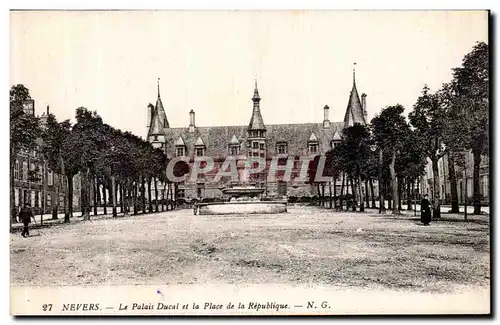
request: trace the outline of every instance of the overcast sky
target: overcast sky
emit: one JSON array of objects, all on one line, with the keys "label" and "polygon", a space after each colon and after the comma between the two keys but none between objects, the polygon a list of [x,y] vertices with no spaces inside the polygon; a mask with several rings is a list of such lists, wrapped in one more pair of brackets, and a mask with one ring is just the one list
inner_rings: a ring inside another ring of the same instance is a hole
[{"label": "overcast sky", "polygon": [[21,83],[28,87],[36,103],[36,111],[40,115],[48,104],[59,120],[73,118],[76,107],[83,106],[98,112],[108,124],[144,137],[147,123],[146,107],[149,102],[155,103],[157,95],[157,78],[160,78],[161,95],[171,127],[186,127],[189,121],[188,113],[192,108],[196,113],[196,125],[247,125],[251,116],[254,81],[257,77],[261,98],[261,111],[266,124],[322,122],[324,105],[330,105],[330,121],[342,121],[352,85],[352,67],[356,61],[356,80],[359,93],[366,93],[369,120],[385,106],[401,103],[409,112],[425,83],[434,91],[451,79],[451,69],[460,65],[463,57],[477,41],[488,41],[487,12],[448,11],[393,12],[373,11],[246,11],[172,11],[48,12],[11,12],[10,85]]}]

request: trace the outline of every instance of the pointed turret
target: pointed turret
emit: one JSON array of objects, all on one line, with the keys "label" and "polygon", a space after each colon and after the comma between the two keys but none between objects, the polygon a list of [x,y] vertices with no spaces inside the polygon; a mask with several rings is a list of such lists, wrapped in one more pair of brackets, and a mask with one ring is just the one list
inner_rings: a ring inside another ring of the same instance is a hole
[{"label": "pointed turret", "polygon": [[[358,93],[356,86],[355,75],[355,66],[353,69],[353,84],[349,99],[344,119],[344,127],[346,128],[356,124],[366,125],[365,115],[363,109]],[[356,63],[353,64],[356,65]]]},{"label": "pointed turret", "polygon": [[266,130],[260,110],[260,102],[261,98],[259,95],[257,84],[257,81],[255,81],[255,85],[254,94],[252,98],[253,104],[253,111],[251,119],[249,125],[248,130]]},{"label": "pointed turret", "polygon": [[156,103],[155,108],[155,110],[159,116],[160,121],[163,128],[169,128],[169,125],[161,98],[160,93],[160,89],[159,82],[160,78],[158,78],[157,88],[158,94]]}]

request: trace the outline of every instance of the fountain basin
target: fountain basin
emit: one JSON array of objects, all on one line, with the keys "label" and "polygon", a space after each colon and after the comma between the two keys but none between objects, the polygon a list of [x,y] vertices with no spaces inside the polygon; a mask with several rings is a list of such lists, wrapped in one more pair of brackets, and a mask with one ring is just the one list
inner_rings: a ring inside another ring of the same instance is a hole
[{"label": "fountain basin", "polygon": [[208,203],[197,203],[198,214],[203,215],[225,215],[232,214],[230,215],[241,214],[266,214],[283,213],[287,212],[287,201],[230,201],[232,202]]}]

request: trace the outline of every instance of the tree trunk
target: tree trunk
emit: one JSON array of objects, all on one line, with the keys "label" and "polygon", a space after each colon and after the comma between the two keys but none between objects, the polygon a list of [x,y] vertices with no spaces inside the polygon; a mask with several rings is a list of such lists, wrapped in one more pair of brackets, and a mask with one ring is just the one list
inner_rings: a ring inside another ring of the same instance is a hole
[{"label": "tree trunk", "polygon": [[412,202],[411,197],[412,181],[408,178],[407,177],[406,185],[407,191],[406,195],[407,203],[407,209],[408,211],[412,211]]},{"label": "tree trunk", "polygon": [[384,214],[386,213],[385,203],[384,192],[383,170],[383,150],[379,148],[379,213]]},{"label": "tree trunk", "polygon": [[107,202],[108,204],[107,195],[107,186],[108,180],[107,178],[103,178],[103,183],[102,181],[103,189],[103,211],[104,215],[107,215]]},{"label": "tree trunk", "polygon": [[329,209],[332,209],[332,185],[330,180],[329,185]]},{"label": "tree trunk", "polygon": [[98,188],[97,177],[94,177],[93,184],[93,204],[94,216],[96,216],[98,215],[97,206],[97,196]]},{"label": "tree trunk", "polygon": [[467,197],[468,195],[468,181],[467,168],[467,164],[466,162],[464,170],[465,184],[465,193],[464,210],[464,220],[467,221],[468,217],[468,211],[467,213],[468,203]]},{"label": "tree trunk", "polygon": [[396,174],[395,169],[396,151],[393,148],[392,152],[392,155],[390,165],[389,165],[392,183],[392,190],[393,194],[392,199],[392,206],[393,214],[397,215],[400,214],[399,208],[398,205],[398,182]]},{"label": "tree trunk", "polygon": [[366,208],[369,208],[370,204],[369,196],[369,192],[368,179],[366,179],[364,183],[365,183],[364,189],[365,189],[364,193],[365,197]]},{"label": "tree trunk", "polygon": [[161,203],[161,211],[164,212],[165,202],[166,204],[165,199],[166,183],[167,182],[163,182],[162,200]]},{"label": "tree trunk", "polygon": [[439,196],[440,187],[438,163],[438,159],[434,158],[432,161],[433,177],[433,218],[436,219],[440,218],[440,194]]},{"label": "tree trunk", "polygon": [[[57,177],[57,185],[56,182],[53,182],[53,185],[56,191],[55,192],[55,196],[52,200],[53,207],[52,208],[52,215],[51,219],[53,220],[57,220],[58,218],[59,205],[59,201],[60,191],[59,193],[60,188],[58,183],[60,182],[59,177]],[[54,178],[54,173],[53,176]]]},{"label": "tree trunk", "polygon": [[481,204],[480,181],[480,171],[481,155],[481,151],[474,148],[473,153],[473,158],[474,162],[473,169],[473,187],[474,209],[474,214],[476,215],[481,214]]},{"label": "tree trunk", "polygon": [[101,207],[101,201],[102,201],[100,189],[101,189],[101,185],[100,178],[96,178],[96,189],[97,201],[98,207]]},{"label": "tree trunk", "polygon": [[60,156],[61,168],[61,181],[63,189],[63,201],[64,217],[65,223],[67,218],[69,223],[68,199],[68,194],[69,190],[67,185],[66,187],[67,177],[65,171],[65,164],[62,158],[62,156]]},{"label": "tree trunk", "polygon": [[357,195],[356,194],[356,187],[354,185],[354,181],[352,175],[349,178],[352,192],[353,200],[352,211],[355,212],[356,210]]},{"label": "tree trunk", "polygon": [[322,196],[322,206],[325,207],[326,205],[325,190],[326,184],[324,183],[321,184]]},{"label": "tree trunk", "polygon": [[342,172],[342,179],[341,190],[339,203],[340,207],[340,210],[343,211],[343,198],[344,194],[345,180],[345,174],[346,173]]},{"label": "tree trunk", "polygon": [[174,192],[172,194],[172,203],[171,205],[172,209],[170,210],[174,210],[176,207],[178,195],[178,183],[174,183],[174,189],[173,187]]},{"label": "tree trunk", "polygon": [[358,175],[357,184],[358,182],[359,195],[359,199],[360,205],[359,210],[360,212],[364,212],[364,200],[363,195],[362,182],[361,177],[362,176]]},{"label": "tree trunk", "polygon": [[455,170],[454,156],[454,152],[449,152],[448,155],[448,170],[450,182],[451,205],[451,209],[450,212],[453,213],[459,213],[459,204],[458,195],[457,182]]},{"label": "tree trunk", "polygon": [[111,189],[110,193],[112,193],[112,217],[117,217],[117,210],[116,191],[116,182],[115,177],[113,174],[111,177]]},{"label": "tree trunk", "polygon": [[155,176],[154,180],[154,184],[155,198],[155,212],[159,212],[158,203],[158,197],[159,195],[157,183],[157,179]]},{"label": "tree trunk", "polygon": [[69,214],[65,215],[65,219],[64,221],[65,223],[69,223],[71,218],[73,217],[73,179],[74,175],[71,173],[70,172],[67,176],[68,188],[68,213]]},{"label": "tree trunk", "polygon": [[125,189],[126,189],[124,181],[121,181],[120,184],[120,193],[121,207],[121,211],[125,216],[126,212],[126,208],[125,195]]},{"label": "tree trunk", "polygon": [[337,207],[337,200],[336,183],[337,177],[334,177],[333,180],[333,206],[335,210]]},{"label": "tree trunk", "polygon": [[398,201],[397,199],[398,204],[398,208],[401,212],[402,208],[402,196],[403,192],[402,189],[404,185],[402,180],[401,178],[397,178],[398,180]]},{"label": "tree trunk", "polygon": [[82,202],[81,207],[83,220],[87,221],[90,220],[90,185],[89,168],[87,168],[84,173],[82,173],[81,199]]},{"label": "tree trunk", "polygon": [[136,180],[133,184],[133,214],[136,215],[137,215],[137,209],[138,211],[137,204],[137,187],[138,185]]},{"label": "tree trunk", "polygon": [[145,179],[146,178],[142,177],[141,187],[142,201],[142,212],[144,215],[147,211],[146,208],[146,194]]},{"label": "tree trunk", "polygon": [[369,183],[371,194],[371,207],[372,209],[376,209],[375,192],[374,193],[373,180],[371,179],[370,178]]}]

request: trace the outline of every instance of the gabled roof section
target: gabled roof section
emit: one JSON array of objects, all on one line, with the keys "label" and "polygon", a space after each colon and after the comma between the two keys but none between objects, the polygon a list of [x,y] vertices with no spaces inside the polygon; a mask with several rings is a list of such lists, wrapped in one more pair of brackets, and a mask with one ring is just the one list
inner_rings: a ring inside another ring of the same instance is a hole
[{"label": "gabled roof section", "polygon": [[199,137],[198,137],[195,143],[195,146],[205,146],[205,144],[201,136]]},{"label": "gabled roof section", "polygon": [[341,137],[337,131],[336,131],[332,139],[336,141],[340,141],[341,139]]},{"label": "gabled roof section", "polygon": [[183,136],[179,136],[177,140],[175,141],[174,145],[177,146],[185,146],[185,143],[182,137]]},{"label": "gabled roof section", "polygon": [[234,145],[238,145],[240,144],[236,136],[236,135],[233,134],[233,135],[229,143],[230,144]]},{"label": "gabled roof section", "polygon": [[311,142],[317,142],[318,140],[318,139],[314,132],[312,132],[310,136],[308,141]]}]

